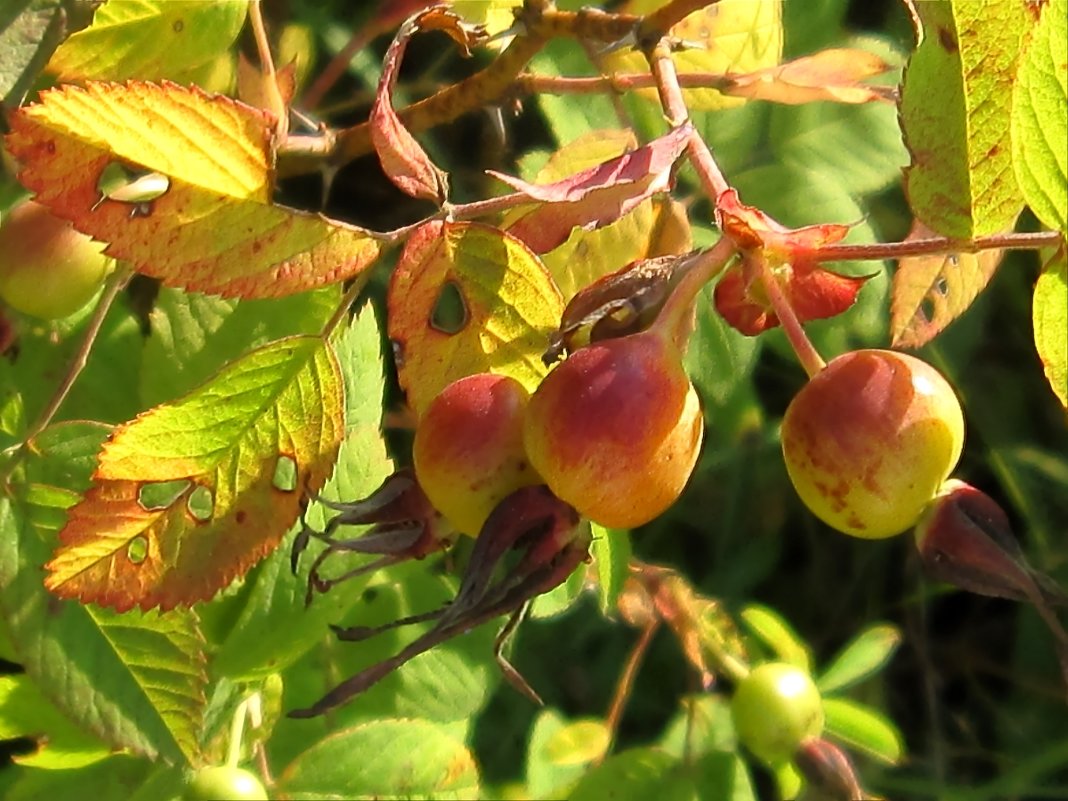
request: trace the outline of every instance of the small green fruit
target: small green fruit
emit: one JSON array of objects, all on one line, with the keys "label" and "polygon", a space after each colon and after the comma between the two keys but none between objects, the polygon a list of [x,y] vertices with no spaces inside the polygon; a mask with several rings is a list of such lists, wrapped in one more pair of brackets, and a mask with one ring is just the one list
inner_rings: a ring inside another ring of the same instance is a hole
[{"label": "small green fruit", "polygon": [[731,715],[738,738],[751,752],[768,765],[778,765],[791,760],[803,741],[820,736],[824,725],[824,714],[820,694],[809,674],[800,668],[787,663],[769,662],[757,666],[739,684],[731,700]]},{"label": "small green fruit", "polygon": [[268,795],[263,785],[255,774],[240,768],[219,765],[201,768],[194,775],[183,795],[183,801],[267,801]]},{"label": "small green fruit", "polygon": [[862,350],[844,354],[831,361],[803,387],[788,407],[782,428],[782,446],[788,473],[800,497],[811,511],[835,529],[857,537],[875,539],[896,535],[913,526],[959,461],[964,439],[964,418],[959,400],[945,378],[931,366],[913,356],[886,350]]},{"label": "small green fruit", "polygon": [[43,319],[56,319],[68,316],[86,304],[98,290],[114,262],[103,253],[104,245],[79,232],[68,222],[55,216],[44,206],[27,200],[9,211],[0,223],[0,298],[20,312]]}]

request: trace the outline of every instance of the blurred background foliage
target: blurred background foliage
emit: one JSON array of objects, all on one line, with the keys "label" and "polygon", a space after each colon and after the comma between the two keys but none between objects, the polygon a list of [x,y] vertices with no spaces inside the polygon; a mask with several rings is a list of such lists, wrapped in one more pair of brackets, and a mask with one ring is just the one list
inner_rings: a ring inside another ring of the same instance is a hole
[{"label": "blurred background foliage", "polygon": [[[1050,634],[1029,606],[947,590],[923,579],[908,535],[884,541],[856,541],[828,529],[801,506],[786,478],[777,431],[789,401],[806,379],[779,333],[748,340],[723,325],[706,298],[698,308],[698,330],[687,362],[706,408],[708,427],[703,457],[682,499],[664,516],[629,537],[636,559],[677,569],[695,589],[733,616],[755,602],[779,611],[821,666],[870,623],[887,622],[901,629],[902,643],[880,675],[849,690],[850,697],[880,709],[902,731],[906,756],[898,767],[856,756],[865,787],[892,799],[1068,799],[1068,717]],[[546,758],[544,745],[566,722],[604,719],[639,631],[602,612],[594,594],[586,593],[559,615],[535,614],[518,632],[510,660],[546,701],[542,710],[501,682],[490,655],[493,632],[485,627],[415,662],[366,693],[345,720],[414,716],[440,722],[470,744],[487,791],[541,797],[581,775],[588,758]],[[1068,428],[1063,411],[1045,383],[1030,331],[1030,296],[1039,267],[1035,253],[1010,253],[976,304],[920,354],[946,373],[963,398],[969,438],[957,476],[988,492],[1007,509],[1032,563],[1064,584],[1068,576]],[[789,224],[854,222],[853,241],[901,240],[911,223],[899,176],[907,158],[890,104],[787,106],[756,103],[693,115],[742,200]],[[177,319],[185,302],[139,278],[107,322],[89,365],[59,417],[119,422],[174,394],[258,341],[317,327],[329,313],[334,295],[241,303],[213,344],[215,365],[199,364],[183,379],[163,367],[157,338],[149,338],[148,307]],[[629,123],[644,141],[663,130],[659,109],[642,98],[525,97],[520,114],[503,118],[503,132],[491,113],[470,114],[421,138],[435,159],[452,174],[454,200],[463,203],[498,191],[482,172],[491,168],[529,177],[555,148],[588,131]],[[671,630],[661,626],[650,644],[619,722],[615,750],[657,744],[676,751],[697,725],[683,703],[704,691]],[[837,45],[865,47],[901,65],[914,41],[905,7],[895,0],[787,0],[784,7],[785,55],[794,56]],[[370,154],[345,166],[335,179],[324,213],[376,229],[399,228],[431,210],[394,189]],[[455,584],[439,564],[426,562],[389,570],[351,596],[361,624],[369,625],[439,603]],[[304,25],[314,44],[311,76],[374,18],[381,4],[325,0],[267,0],[267,19]],[[846,273],[879,273],[846,315],[811,325],[812,337],[824,356],[888,342],[888,264],[842,265]],[[20,388],[25,408],[39,408],[85,319],[74,318],[57,327],[22,332],[17,359],[8,354],[0,376]],[[393,631],[357,647],[333,642],[318,647],[284,671],[286,709],[320,694],[325,670],[335,678],[393,652],[409,636]],[[370,105],[390,32],[383,31],[363,48],[314,112],[336,126],[363,119]],[[68,789],[3,770],[0,781],[12,798],[58,796],[93,783],[93,771],[109,771],[118,787],[166,797],[177,781],[140,768],[133,758],[115,757],[90,768]],[[419,98],[473,69],[436,35],[415,38],[404,64],[396,102]],[[281,721],[266,745],[270,762],[279,770],[326,733],[322,725]],[[570,75],[593,74],[589,59],[574,43],[560,41],[538,56],[533,69]],[[688,205],[698,244],[713,236],[709,205],[685,170],[676,195]],[[233,630],[240,605],[225,597],[202,608],[207,640]],[[278,199],[292,205],[319,208],[318,177],[284,181]],[[389,264],[378,265],[366,296],[380,309]],[[774,797],[774,778],[754,763],[751,775],[759,797]],[[724,720],[720,694],[701,700],[707,720]],[[219,708],[236,689],[224,678],[213,685]],[[386,361],[386,409],[399,404]],[[408,446],[403,432],[391,431],[390,443],[399,455]],[[713,723],[708,738],[729,737]]]}]

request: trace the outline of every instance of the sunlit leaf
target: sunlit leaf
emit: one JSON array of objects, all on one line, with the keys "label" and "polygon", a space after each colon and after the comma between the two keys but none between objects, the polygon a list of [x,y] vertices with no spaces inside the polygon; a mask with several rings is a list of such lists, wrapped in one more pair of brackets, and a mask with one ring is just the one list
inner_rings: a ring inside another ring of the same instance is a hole
[{"label": "sunlit leaf", "polygon": [[546,755],[552,764],[561,765],[587,764],[602,757],[609,747],[612,735],[603,720],[590,718],[574,721],[567,724],[553,734],[545,745]]},{"label": "sunlit leaf", "polygon": [[596,524],[591,524],[593,528],[593,540],[591,546],[591,551],[597,576],[597,587],[602,613],[608,615],[614,613],[617,600],[628,574],[628,566],[631,555],[630,535],[628,531],[606,529]]},{"label": "sunlit leaf", "polygon": [[38,748],[33,753],[12,757],[17,763],[32,767],[69,769],[80,767],[110,756],[110,748],[98,739],[79,729],[51,703],[28,675],[0,676],[0,740],[28,737],[34,740]]},{"label": "sunlit leaf", "polygon": [[[342,381],[333,351],[316,337],[295,337],[271,344],[226,367],[212,380],[180,400],[153,409],[115,431],[100,453],[94,485],[73,509],[61,535],[61,545],[49,564],[46,585],[57,594],[119,609],[169,607],[207,599],[272,550],[299,515],[301,490],[317,491],[328,477],[343,433]],[[294,475],[284,486],[276,481],[276,473],[287,466]]]},{"label": "sunlit leaf", "polygon": [[[447,733],[441,726],[415,719],[399,720],[382,719],[331,734],[320,740],[289,764],[278,779],[277,790],[288,798],[303,799],[356,799],[430,797],[477,797],[479,792],[479,774],[474,758],[465,746]],[[353,760],[353,754],[365,754],[367,758]]]},{"label": "sunlit leaf", "polygon": [[71,36],[54,54],[47,68],[63,81],[140,79],[146,80],[181,79],[197,67],[221,54],[233,44],[244,23],[249,0],[203,0],[199,2],[174,2],[170,0],[112,0],[98,7],[91,26]]},{"label": "sunlit leaf", "polygon": [[562,244],[576,226],[592,231],[617,220],[654,194],[670,189],[673,166],[685,147],[693,128],[686,124],[634,151],[548,184],[535,184],[513,177],[490,171],[497,178],[542,204],[510,225],[509,232],[524,242],[536,253],[544,253]]},{"label": "sunlit leaf", "polygon": [[728,79],[723,91],[732,96],[763,100],[792,105],[808,103],[824,100],[850,104],[857,104],[890,99],[886,88],[867,85],[860,82],[887,72],[891,66],[870,51],[842,48],[825,50],[787,62],[778,66]]},{"label": "sunlit leaf", "polygon": [[1034,329],[1036,346],[1051,387],[1064,406],[1068,407],[1068,259],[1064,245],[1044,267],[1035,288],[1033,304]]},{"label": "sunlit leaf", "polygon": [[471,23],[484,26],[489,35],[495,35],[511,27],[515,22],[514,12],[522,6],[523,0],[449,0],[449,5],[453,11]]},{"label": "sunlit leaf", "polygon": [[518,239],[489,226],[472,223],[431,223],[421,226],[410,238],[392,277],[389,289],[388,333],[394,344],[400,384],[406,392],[409,405],[419,414],[444,386],[463,376],[484,371],[512,375],[532,392],[547,370],[540,359],[552,330],[558,325],[563,306],[558,289],[538,259]]},{"label": "sunlit leaf", "polygon": [[854,749],[862,751],[872,757],[889,764],[896,764],[900,762],[905,752],[902,736],[893,724],[883,715],[869,708],[848,700],[836,698],[824,698],[823,703],[827,733]]},{"label": "sunlit leaf", "polygon": [[849,686],[865,678],[880,669],[889,659],[901,641],[901,634],[896,627],[886,624],[869,626],[846,645],[819,677],[817,683],[822,694],[828,694]]},{"label": "sunlit leaf", "polygon": [[[309,608],[304,602],[311,559],[304,559],[295,575],[290,567],[290,535],[280,547],[259,565],[246,580],[246,590],[238,599],[222,601],[230,605],[230,624],[213,659],[213,669],[229,677],[245,681],[284,668],[321,640],[329,624],[339,623],[351,607],[357,603],[373,574],[347,581],[318,597]],[[345,385],[345,432],[333,474],[319,495],[329,501],[345,501],[368,496],[393,469],[380,429],[384,388],[380,333],[375,316],[369,307],[333,341]],[[320,531],[327,522],[323,505],[311,502],[303,520]]]},{"label": "sunlit leaf", "polygon": [[754,604],[746,607],[741,614],[741,618],[747,628],[767,647],[771,650],[777,659],[793,665],[807,672],[811,672],[811,657],[808,647],[780,614],[770,608]]},{"label": "sunlit leaf", "polygon": [[1026,15],[1024,3],[978,2],[971,0],[927,0],[914,4],[923,28],[923,38],[906,68],[899,108],[903,133],[912,158],[905,174],[909,202],[915,215],[934,231],[953,238],[968,239],[1010,228],[1023,205],[1013,176],[1009,125],[1012,94],[1007,90],[1015,78],[1017,59],[1025,29]]},{"label": "sunlit leaf", "polygon": [[1011,123],[1013,166],[1026,202],[1044,224],[1055,230],[1068,231],[1068,153],[1063,145],[1068,139],[1068,24],[1068,4],[1063,0],[1051,0],[1047,5],[1032,4],[1042,15],[1034,30],[1021,62],[1017,81],[1013,90]]},{"label": "sunlit leaf", "polygon": [[[747,73],[778,65],[782,50],[783,36],[781,0],[720,0],[690,14],[672,28],[670,34],[688,45],[671,56],[679,73],[707,73],[718,76],[730,73]],[[745,100],[723,96],[717,89],[684,89],[687,106],[692,110],[708,110],[721,109],[740,104]],[[648,66],[643,56],[636,52],[622,52],[605,58],[605,67],[613,73],[624,74],[647,72]],[[624,8],[633,13],[647,13],[664,4],[661,0],[635,0]],[[643,96],[656,101],[656,91],[642,91]]]},{"label": "sunlit leaf", "polygon": [[[44,93],[40,102],[14,112],[6,145],[23,166],[18,178],[58,215],[71,220],[78,229],[109,243],[107,252],[171,286],[231,296],[276,297],[353,277],[376,259],[380,247],[367,231],[315,215],[270,204],[273,159],[270,115],[230,99],[168,84],[132,83],[91,83],[83,89],[69,86]],[[101,195],[100,176],[116,162],[146,173],[158,173],[168,179],[169,189],[148,203],[121,202]]]},{"label": "sunlit leaf", "polygon": [[[891,310],[891,337],[894,347],[911,348],[920,347],[932,339],[968,309],[993,276],[1004,254],[1002,250],[987,250],[976,253],[955,253],[902,258],[893,276]],[[933,233],[917,221],[908,239],[921,239]]]}]

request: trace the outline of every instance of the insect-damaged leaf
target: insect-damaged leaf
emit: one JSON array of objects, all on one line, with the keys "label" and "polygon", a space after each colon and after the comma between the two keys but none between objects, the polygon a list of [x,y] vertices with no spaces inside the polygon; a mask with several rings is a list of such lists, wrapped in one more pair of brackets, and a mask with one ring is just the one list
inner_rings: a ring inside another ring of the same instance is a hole
[{"label": "insect-damaged leaf", "polygon": [[[367,231],[311,214],[271,204],[273,153],[271,115],[233,100],[167,83],[130,82],[125,84],[91,83],[84,88],[69,86],[43,93],[41,102],[13,112],[6,145],[23,166],[19,179],[36,194],[38,200],[88,234],[108,242],[107,254],[131,262],[137,270],[161,279],[166,285],[229,296],[276,297],[353,277],[376,259],[380,246]],[[115,162],[141,173],[157,173],[168,180],[163,194],[142,204],[102,197],[99,179]]]},{"label": "insect-damaged leaf", "polygon": [[575,227],[591,230],[602,227],[622,217],[652,195],[670,188],[673,165],[685,148],[693,129],[687,122],[643,147],[549,184],[535,184],[492,171],[490,174],[542,204],[519,219],[509,227],[509,233],[525,242],[536,253],[545,253],[563,243]]},{"label": "insect-damaged leaf", "polygon": [[48,565],[47,587],[62,596],[124,610],[136,606],[169,608],[206,600],[272,550],[298,516],[302,490],[318,491],[329,474],[343,433],[343,395],[341,374],[332,350],[318,337],[295,337],[271,343],[223,369],[216,377],[180,400],[154,408],[115,431],[99,453],[94,485],[72,509],[60,537],[61,545]]},{"label": "insect-damaged leaf", "polygon": [[969,239],[1010,228],[1023,205],[1012,170],[1010,133],[1011,87],[1015,78],[1018,55],[1026,23],[1025,3],[965,0],[925,0],[914,5],[923,30],[922,38],[905,71],[899,107],[903,136],[912,158],[904,177],[912,211],[930,228],[950,238]]},{"label": "insect-damaged leaf", "polygon": [[[1002,250],[989,250],[976,253],[955,253],[904,258],[899,261],[893,280],[891,311],[891,337],[894,347],[913,348],[926,344],[966,310],[991,279],[1003,255]],[[921,223],[915,223],[908,239],[918,239],[934,234]]]},{"label": "insect-damaged leaf", "polygon": [[401,26],[387,51],[383,64],[383,68],[369,120],[372,142],[385,173],[396,186],[409,195],[441,204],[448,195],[448,176],[437,167],[400,119],[392,107],[392,97],[401,61],[410,38],[420,29],[442,29],[460,43],[466,53],[480,38],[471,27],[467,26],[454,14],[440,8],[432,8],[411,18]]},{"label": "insect-damaged leaf", "polygon": [[532,391],[547,371],[540,357],[562,314],[563,304],[558,290],[542,264],[519,240],[495,228],[483,224],[430,222],[419,228],[410,238],[391,279],[388,296],[388,329],[395,348],[399,380],[415,413],[420,414],[441,389],[459,377],[485,371],[511,375]]}]

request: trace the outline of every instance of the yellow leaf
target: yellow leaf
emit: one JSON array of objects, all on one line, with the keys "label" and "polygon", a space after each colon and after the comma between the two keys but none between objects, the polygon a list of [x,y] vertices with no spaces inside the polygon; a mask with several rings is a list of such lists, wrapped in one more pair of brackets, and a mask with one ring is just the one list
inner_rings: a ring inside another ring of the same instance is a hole
[{"label": "yellow leaf", "polygon": [[[351,278],[377,259],[380,247],[369,231],[271,204],[273,168],[272,116],[232,99],[168,83],[131,82],[126,84],[91,83],[83,89],[69,86],[43,93],[41,102],[15,111],[6,145],[22,165],[19,180],[38,194],[36,199],[86,233],[108,243],[107,254],[131,262],[135,268],[172,286],[229,296],[276,297]],[[148,203],[132,203],[114,199],[101,192],[101,181],[116,163],[135,171],[165,176],[169,189]]]}]

